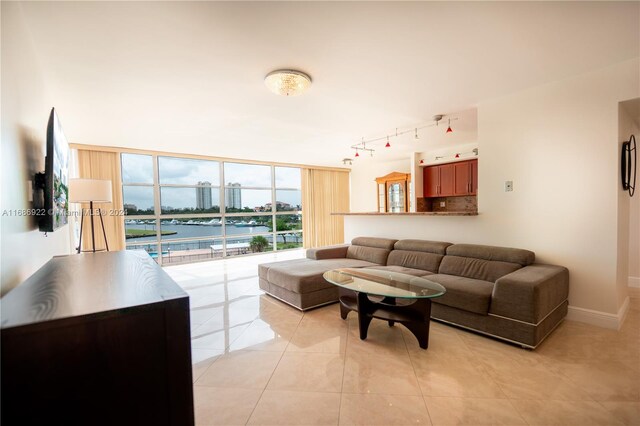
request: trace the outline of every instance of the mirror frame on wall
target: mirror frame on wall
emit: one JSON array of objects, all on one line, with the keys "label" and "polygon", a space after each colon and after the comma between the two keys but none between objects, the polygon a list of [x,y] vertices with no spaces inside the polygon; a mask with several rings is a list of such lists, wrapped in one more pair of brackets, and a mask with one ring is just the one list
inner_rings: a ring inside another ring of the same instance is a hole
[{"label": "mirror frame on wall", "polygon": [[396,212],[409,212],[409,185],[411,181],[411,173],[392,172],[384,176],[376,178],[377,211],[380,213],[393,212],[390,205],[389,194],[389,189],[395,184],[401,185],[401,189],[403,201],[401,206],[402,210]]}]

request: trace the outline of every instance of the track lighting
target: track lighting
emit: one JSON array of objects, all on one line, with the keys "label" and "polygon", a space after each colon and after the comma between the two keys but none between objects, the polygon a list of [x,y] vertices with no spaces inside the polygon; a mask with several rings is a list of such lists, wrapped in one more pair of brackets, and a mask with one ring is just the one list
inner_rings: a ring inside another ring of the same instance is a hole
[{"label": "track lighting", "polygon": [[[405,134],[412,133],[414,141],[419,141],[420,139],[418,132],[420,130],[429,127],[438,126],[439,121],[443,120],[444,116],[443,114],[433,115],[431,123],[420,126],[415,126],[406,130],[399,131],[397,127],[395,130],[395,136],[397,137]],[[372,157],[375,149],[367,148],[366,144],[368,144],[382,141],[386,141],[384,146],[387,148],[391,148],[390,135],[385,136],[366,140],[364,138],[358,143],[351,146],[352,149],[356,150],[368,151]],[[448,118],[448,127],[445,133],[449,133],[453,132],[450,125],[452,120],[458,120],[457,116],[452,118]]]},{"label": "track lighting", "polygon": [[[434,159],[436,161],[446,160],[453,159],[459,159],[464,157],[468,158],[474,156],[478,157],[478,148],[475,148],[471,150],[471,151],[440,156],[435,156]],[[420,159],[420,164],[424,164],[424,159]]]}]

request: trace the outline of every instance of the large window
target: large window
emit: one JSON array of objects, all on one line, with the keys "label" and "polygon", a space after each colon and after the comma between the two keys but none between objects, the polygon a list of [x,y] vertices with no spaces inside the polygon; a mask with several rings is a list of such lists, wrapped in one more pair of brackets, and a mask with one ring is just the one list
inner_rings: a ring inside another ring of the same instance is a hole
[{"label": "large window", "polygon": [[276,244],[279,249],[297,248],[302,246],[302,217],[301,213],[302,209],[301,204],[301,172],[299,168],[283,167],[274,167],[275,177],[275,192],[276,204],[275,208],[277,213],[275,217]]},{"label": "large window", "polygon": [[122,154],[122,168],[123,200],[124,208],[129,216],[134,215],[154,215],[154,188],[153,157],[149,155],[127,154]]},{"label": "large window", "polygon": [[161,264],[180,263],[302,247],[301,173],[299,168],[163,156],[122,153],[121,160],[124,204],[129,217],[125,220],[127,249],[144,249]]}]

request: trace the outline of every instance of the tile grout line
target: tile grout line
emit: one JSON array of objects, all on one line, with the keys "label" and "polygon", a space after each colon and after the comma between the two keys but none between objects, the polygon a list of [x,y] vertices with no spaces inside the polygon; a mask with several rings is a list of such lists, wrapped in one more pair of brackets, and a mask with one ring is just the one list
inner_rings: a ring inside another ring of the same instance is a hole
[{"label": "tile grout line", "polygon": [[[477,364],[481,365],[482,372],[484,372],[488,377],[497,387],[504,396],[509,405],[526,425],[530,425],[518,408],[513,404],[512,399],[514,398],[510,398],[504,390],[498,381],[487,371],[487,367],[483,361],[478,356],[474,354],[474,358],[477,362]],[[472,353],[474,353],[473,348],[467,343],[465,339],[459,336],[464,346]],[[508,357],[511,358],[511,356]]]},{"label": "tile grout line", "polygon": [[346,362],[347,356],[350,337],[350,330],[351,326],[349,322],[349,318],[347,313],[347,318],[342,321],[347,321],[347,330],[345,344],[345,349],[343,363],[343,370],[341,383],[340,398],[338,410],[338,424],[339,426],[342,416],[342,403],[344,392],[344,383],[346,368]]},{"label": "tile grout line", "polygon": [[[500,391],[504,397],[504,399],[511,399],[504,390],[502,386],[498,382],[489,372],[486,364],[478,355],[474,354],[474,359],[476,362],[473,366],[479,366],[481,372],[485,374],[490,380]],[[465,340],[465,339],[460,336],[460,340],[470,353],[474,353],[473,349]]]},{"label": "tile grout line", "polygon": [[[266,390],[282,359],[290,343],[290,339],[282,352],[280,357],[267,382],[262,390],[260,395],[255,404],[245,423],[247,425],[252,417]],[[304,313],[299,320],[293,333],[293,336],[298,329],[304,317]]]},{"label": "tile grout line", "polygon": [[[409,358],[414,375],[419,388],[422,401],[427,413],[431,425],[433,426],[434,424],[431,414],[428,407],[422,387],[418,378],[416,369],[411,351],[409,351],[407,346],[408,355],[409,353]],[[405,333],[402,333],[402,336],[406,347],[407,343],[405,339]]]}]

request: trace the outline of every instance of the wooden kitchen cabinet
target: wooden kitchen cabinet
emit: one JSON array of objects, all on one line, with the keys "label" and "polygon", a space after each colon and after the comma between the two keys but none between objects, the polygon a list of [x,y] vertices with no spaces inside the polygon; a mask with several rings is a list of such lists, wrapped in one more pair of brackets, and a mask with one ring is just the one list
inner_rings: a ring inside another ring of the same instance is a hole
[{"label": "wooden kitchen cabinet", "polygon": [[439,166],[429,166],[424,168],[424,173],[423,171],[424,179],[423,185],[424,191],[424,197],[437,197],[439,188],[440,181],[439,176]]},{"label": "wooden kitchen cabinet", "polygon": [[477,159],[472,160],[446,164],[425,167],[423,176],[424,180],[423,186],[425,198],[432,197],[462,196],[469,195],[475,195],[477,191]]},{"label": "wooden kitchen cabinet", "polygon": [[477,192],[477,175],[478,171],[477,166],[477,159],[467,161],[454,163],[455,173],[454,195],[475,195]]},{"label": "wooden kitchen cabinet", "polygon": [[478,182],[478,160],[476,159],[470,161],[471,171],[471,195],[475,195],[477,194]]},{"label": "wooden kitchen cabinet", "polygon": [[445,164],[441,165],[424,167],[424,180],[423,184],[424,192],[424,197],[435,197],[452,196],[454,195],[455,173],[454,164]]}]

